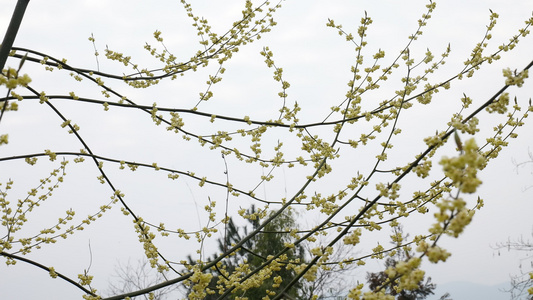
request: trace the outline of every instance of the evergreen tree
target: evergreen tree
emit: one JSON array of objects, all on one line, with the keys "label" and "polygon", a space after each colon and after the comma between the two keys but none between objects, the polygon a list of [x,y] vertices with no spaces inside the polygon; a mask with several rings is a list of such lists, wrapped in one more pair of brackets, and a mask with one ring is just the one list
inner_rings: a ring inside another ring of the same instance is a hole
[{"label": "evergreen tree", "polygon": [[[297,227],[294,217],[294,213],[290,210],[280,215],[271,222],[257,235],[248,241],[228,260],[212,269],[213,278],[207,288],[214,292],[204,298],[210,300],[220,298],[219,290],[226,290],[225,287],[221,289],[221,284],[228,281],[227,274],[233,274],[240,267],[247,264],[249,271],[259,267],[266,261],[270,255],[274,255],[285,249],[285,243],[289,243],[295,240],[291,237],[288,229]],[[295,270],[284,267],[289,261],[300,260],[304,260],[304,248],[297,244],[291,251],[287,252],[286,259],[278,268],[257,286],[243,291],[236,291],[229,296],[228,299],[235,299],[236,296],[243,297],[250,299],[260,299],[266,295],[268,290],[271,293],[276,293],[284,288],[284,283],[288,283],[296,274]],[[223,252],[239,241],[248,234],[250,226],[238,227],[231,218],[224,229],[224,237],[218,238],[218,249]],[[299,299],[299,290],[302,284],[295,284],[284,296],[288,299]],[[257,219],[251,218],[247,219],[251,226],[252,231],[258,228],[259,222]],[[257,213],[254,205],[247,211],[247,215],[252,216]],[[189,264],[195,264],[194,260],[189,255]]]}]

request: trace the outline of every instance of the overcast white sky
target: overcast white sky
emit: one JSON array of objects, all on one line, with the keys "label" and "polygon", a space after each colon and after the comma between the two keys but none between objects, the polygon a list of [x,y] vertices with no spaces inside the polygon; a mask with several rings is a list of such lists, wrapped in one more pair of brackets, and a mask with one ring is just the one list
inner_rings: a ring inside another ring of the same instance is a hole
[{"label": "overcast white sky", "polygon": [[[368,59],[378,49],[386,50],[388,62],[403,48],[409,35],[416,29],[417,20],[425,11],[425,1],[300,1],[283,1],[283,6],[276,15],[278,26],[256,43],[244,47],[227,66],[225,77],[214,89],[215,99],[200,106],[201,111],[238,117],[248,115],[257,119],[275,118],[281,100],[276,96],[280,85],[272,80],[272,70],[265,67],[259,52],[266,45],[273,50],[276,64],[285,70],[284,78],[291,83],[289,103],[296,101],[303,107],[301,123],[322,121],[328,108],[342,101],[349,75],[349,68],[354,59],[353,46],[325,25],[329,17],[354,34],[365,11],[374,19],[369,32]],[[146,42],[153,42],[152,32],[162,30],[167,48],[182,60],[191,56],[197,48],[197,36],[178,1],[94,1],[30,1],[15,45],[43,52],[58,58],[67,58],[69,63],[80,68],[96,68],[93,46],[87,39],[93,33],[99,53],[99,69],[105,72],[123,70],[103,58],[105,47],[124,53],[151,68],[160,66],[141,49]],[[486,204],[459,239],[445,238],[440,245],[453,253],[448,262],[434,266],[425,264],[424,269],[437,285],[454,281],[465,281],[491,285],[508,281],[510,275],[518,272],[519,256],[505,251],[495,252],[490,246],[508,239],[530,236],[533,229],[533,187],[532,167],[518,168],[512,163],[528,160],[528,150],[533,151],[533,124],[528,123],[517,131],[519,136],[480,176],[484,183],[478,192]],[[108,156],[191,171],[225,182],[224,165],[219,152],[200,149],[194,143],[184,144],[180,138],[154,126],[145,113],[113,108],[106,114],[100,106],[65,103],[58,100],[57,105],[76,123],[95,152]],[[533,2],[521,0],[498,1],[449,0],[440,2],[422,37],[411,50],[421,56],[429,47],[437,57],[450,42],[452,51],[448,62],[434,80],[438,81],[456,73],[471,50],[482,37],[488,24],[489,8],[501,15],[489,51],[507,41],[533,12]],[[68,239],[35,251],[29,257],[74,277],[90,265],[97,290],[106,291],[108,278],[117,262],[140,258],[143,254],[129,220],[115,207],[100,220]],[[126,193],[126,201],[146,219],[157,223],[162,219],[169,228],[181,227],[187,230],[196,230],[205,225],[205,214],[201,210],[207,198],[224,199],[224,190],[201,190],[195,181],[184,178],[174,182],[166,179],[166,174],[143,170],[133,173],[110,167],[109,172],[118,188]],[[473,80],[456,83],[449,92],[443,92],[434,105],[414,112],[400,123],[406,134],[399,142],[397,158],[403,161],[421,150],[422,138],[444,128],[450,113],[458,110],[458,100],[464,92],[481,104],[500,88],[503,81],[500,69],[508,67],[521,69],[530,62],[533,36],[527,36],[516,49],[499,62],[486,68],[483,75]],[[18,112],[6,114],[0,125],[0,133],[10,133],[10,145],[0,147],[0,157],[39,152],[49,148],[55,151],[78,151],[82,146],[60,126],[61,120],[48,109],[34,102],[24,101]],[[111,193],[108,187],[97,182],[97,174],[90,162],[77,165],[71,162],[68,167],[65,183],[43,207],[32,215],[26,231],[38,230],[56,220],[68,208],[76,209],[80,219],[107,202]],[[29,299],[44,295],[43,299],[81,299],[79,291],[60,280],[50,280],[48,274],[22,263],[9,267],[2,263],[0,267],[0,287],[3,299]],[[212,66],[202,71],[148,90],[132,90],[115,81],[112,86],[139,104],[190,108],[196,103],[208,77],[216,69]],[[31,167],[21,162],[1,162],[0,167],[0,183],[12,178],[16,184],[10,196],[13,203],[57,164],[41,159],[37,166]],[[29,65],[24,69],[33,79],[32,87],[50,94],[62,94],[74,90],[77,94],[98,96],[99,90],[85,83],[79,84],[57,71],[50,73]],[[216,32],[224,32],[240,15],[242,1],[203,1],[191,1],[196,14],[209,20]],[[284,169],[277,173],[279,179],[255,192],[260,196],[271,200],[290,195],[299,188],[306,170],[295,172]],[[251,189],[261,169],[247,169],[232,158],[228,158],[230,178]],[[197,245],[174,239],[162,243],[161,248],[176,261],[195,251]],[[0,14],[0,32],[5,32],[16,1],[5,1]],[[356,169],[366,170],[375,153],[370,151],[347,161]],[[333,193],[338,187],[327,188],[344,175],[354,176],[344,161],[336,178],[326,179],[323,194]],[[509,90],[525,105],[533,92],[533,84],[529,81],[520,89]],[[190,118],[191,128],[203,134],[214,130],[207,121]],[[399,82],[372,95],[376,102],[388,98]],[[427,219],[421,223],[407,223],[406,227],[413,230],[412,235],[423,233],[429,223]],[[288,140],[286,144],[287,157],[297,152],[300,146]],[[229,209],[234,212],[250,203],[236,199]],[[365,251],[375,246],[375,240],[371,238],[361,244]],[[453,147],[448,147],[439,155],[454,155]],[[488,133],[493,124],[486,122],[480,125]],[[269,136],[270,144],[286,136]],[[370,262],[369,267],[379,271],[380,264]],[[308,223],[316,216],[303,216]],[[9,59],[8,65],[15,66],[19,63]],[[362,270],[356,279],[365,280]]]}]

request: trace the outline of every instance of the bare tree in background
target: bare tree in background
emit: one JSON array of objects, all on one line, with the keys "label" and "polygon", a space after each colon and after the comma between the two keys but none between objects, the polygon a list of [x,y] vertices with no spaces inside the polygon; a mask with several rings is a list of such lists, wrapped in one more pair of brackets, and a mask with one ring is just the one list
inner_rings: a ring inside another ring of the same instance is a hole
[{"label": "bare tree in background", "polygon": [[[331,263],[324,264],[316,271],[314,280],[304,280],[301,289],[302,296],[301,299],[311,299],[313,295],[317,295],[319,299],[340,299],[347,295],[348,289],[347,287],[353,286],[355,282],[353,275],[354,270],[358,267],[357,262],[353,260],[353,256],[356,256],[353,249],[347,245],[341,243],[336,245],[335,245],[332,257],[331,258]],[[311,253],[311,249],[310,244],[304,244],[307,253]]]},{"label": "bare tree in background", "polygon": [[[137,290],[141,290],[154,285],[168,280],[164,273],[158,272],[152,268],[147,260],[139,260],[133,263],[129,259],[126,264],[118,263],[115,269],[115,273],[113,276],[116,280],[109,282],[109,295],[115,295],[129,293]],[[156,300],[175,299],[176,295],[172,298],[167,297],[177,290],[178,286],[174,285],[160,289],[151,293],[132,298],[133,299]]]},{"label": "bare tree in background", "polygon": [[[529,160],[518,163],[513,159],[513,164],[515,165],[517,172],[518,173],[521,168],[525,168],[527,166],[533,166],[533,152],[532,152],[529,150],[528,152]],[[533,184],[526,187],[525,188],[526,190],[533,187]],[[533,175],[533,168],[531,168],[530,174]]]},{"label": "bare tree in background", "polygon": [[[494,249],[498,250],[498,255],[501,255],[501,250],[506,250],[509,252],[517,252],[524,253],[524,257],[520,258],[519,269],[519,274],[510,275],[511,283],[511,288],[504,291],[511,293],[511,299],[522,299],[533,300],[533,242],[521,236],[519,238],[512,240],[510,238],[505,242],[497,243]],[[533,152],[528,151],[529,160],[518,163],[513,160],[513,162],[516,167],[518,172],[520,168],[524,168],[533,164]],[[526,190],[533,187],[533,184],[525,188]],[[531,235],[533,238],[533,227]]]},{"label": "bare tree in background", "polygon": [[506,250],[509,252],[520,252],[525,254],[520,260],[519,269],[519,274],[515,275],[511,275],[511,288],[505,291],[511,293],[511,299],[524,299],[533,300],[533,242],[528,239],[520,238],[513,240],[509,239],[507,242],[499,243],[494,248],[498,250],[498,255],[501,255],[501,250]]}]

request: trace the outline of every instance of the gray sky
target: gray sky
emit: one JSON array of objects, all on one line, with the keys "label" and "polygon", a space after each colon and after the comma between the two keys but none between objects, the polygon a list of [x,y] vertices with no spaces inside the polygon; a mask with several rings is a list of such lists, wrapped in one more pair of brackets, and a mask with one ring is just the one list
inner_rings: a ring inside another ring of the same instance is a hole
[{"label": "gray sky", "polygon": [[[280,87],[258,53],[267,45],[273,51],[276,65],[284,69],[284,79],[290,82],[288,106],[297,101],[302,108],[301,123],[322,121],[330,107],[343,101],[350,75],[349,68],[355,58],[352,45],[325,24],[331,17],[347,31],[355,32],[365,11],[375,20],[369,29],[366,59],[381,48],[387,53],[383,66],[398,54],[416,28],[416,20],[425,12],[424,1],[388,1],[286,1],[275,17],[279,24],[260,40],[241,49],[227,65],[223,81],[213,87],[214,99],[200,105],[199,111],[256,119],[276,118],[282,101],[277,97]],[[149,68],[161,66],[142,49],[146,42],[154,43],[152,32],[161,30],[166,47],[180,59],[187,59],[198,49],[196,34],[178,1],[159,1],[155,4],[142,1],[31,1],[15,44],[61,58],[80,68],[97,68],[93,46],[87,39],[93,33],[99,54],[100,71],[121,73],[128,69],[104,59],[105,46],[133,57],[134,61]],[[508,281],[510,275],[518,272],[519,257],[513,253],[494,251],[490,246],[506,240],[530,235],[532,230],[533,193],[531,167],[517,169],[513,163],[528,160],[533,125],[529,123],[516,132],[520,135],[479,175],[484,183],[478,191],[486,204],[459,239],[444,238],[440,245],[453,253],[447,262],[436,266],[425,264],[424,269],[436,284],[457,281],[494,284]],[[217,181],[225,181],[225,166],[219,152],[197,147],[197,143],[184,143],[180,135],[174,135],[155,125],[145,113],[112,107],[107,113],[98,105],[74,105],[65,101],[54,100],[66,115],[81,127],[81,132],[96,154],[190,171]],[[451,44],[452,52],[446,65],[430,79],[436,82],[446,79],[457,72],[475,44],[482,38],[489,19],[489,8],[501,15],[488,52],[509,39],[532,13],[533,3],[526,1],[453,1],[440,1],[422,36],[411,49],[420,58],[429,46],[437,58]],[[67,239],[34,251],[28,257],[74,277],[88,267],[95,278],[94,285],[100,291],[106,291],[108,278],[118,261],[140,258],[143,254],[129,217],[123,217],[118,204],[98,221]],[[126,194],[125,200],[148,221],[193,231],[206,225],[206,214],[202,209],[209,196],[217,202],[218,218],[222,216],[225,191],[217,188],[200,189],[197,182],[183,176],[177,181],[169,181],[163,172],[140,170],[133,173],[105,163],[117,187]],[[399,125],[405,132],[395,143],[398,150],[395,158],[404,163],[422,150],[422,138],[444,128],[450,114],[458,110],[459,98],[465,93],[481,104],[498,90],[504,80],[500,70],[507,67],[520,69],[529,63],[533,37],[527,36],[514,51],[481,72],[476,78],[452,84],[452,89],[438,94],[432,105],[413,110]],[[0,157],[44,151],[78,151],[82,146],[60,126],[61,120],[48,109],[34,101],[23,101],[18,112],[7,112],[0,126],[0,133],[10,133],[10,145],[0,147]],[[110,189],[96,180],[97,173],[90,161],[80,164],[69,163],[64,183],[45,204],[33,213],[23,232],[28,234],[51,224],[69,208],[75,209],[79,220],[109,201]],[[28,299],[41,295],[61,300],[80,295],[77,289],[59,280],[50,280],[48,274],[20,262],[12,268],[0,263],[0,288],[5,299]],[[206,87],[204,83],[217,67],[213,64],[197,73],[145,90],[132,90],[117,81],[110,85],[139,104],[191,108]],[[32,86],[49,94],[66,94],[73,90],[80,96],[101,97],[99,89],[85,82],[77,83],[64,72],[45,72],[41,67],[28,65],[23,68],[33,79]],[[26,196],[26,191],[58,165],[41,158],[37,166],[31,167],[22,162],[1,162],[0,183],[12,178],[16,183],[9,195],[12,202]],[[207,18],[217,33],[224,32],[240,15],[241,1],[198,1],[192,4],[196,14]],[[270,201],[289,196],[299,189],[310,168],[282,169],[276,171],[276,180],[258,188],[255,194]],[[336,173],[312,188],[327,195],[338,190],[336,183],[360,170],[367,172],[377,147],[334,164]],[[243,188],[252,189],[264,170],[249,167],[228,156],[229,178]],[[198,248],[197,243],[168,237],[159,244],[162,251],[178,261]],[[299,145],[285,133],[275,131],[265,139],[267,154],[278,139],[285,139],[286,157],[298,156]],[[187,116],[186,127],[201,134],[214,132],[222,122]],[[394,78],[363,101],[370,107],[388,97],[402,84]],[[406,229],[413,235],[425,233],[433,218],[430,214],[418,220],[407,221]],[[525,106],[533,90],[529,81],[520,89],[508,90]],[[384,233],[364,240],[359,251],[368,251],[379,241],[388,245],[386,225]],[[12,1],[0,11],[0,30],[4,32],[16,1]],[[494,118],[481,114],[482,137],[476,138],[479,145],[492,129]],[[251,201],[233,197],[229,209],[234,215],[240,207],[247,208]],[[442,155],[456,155],[451,144],[436,155],[435,166]],[[324,216],[312,214],[302,217],[308,226]],[[209,256],[215,251],[214,242],[207,242],[204,251]],[[406,196],[418,187],[405,181]],[[381,264],[369,261],[369,270],[381,270]],[[330,131],[318,130],[312,133],[331,137]],[[354,138],[362,133],[355,127]],[[365,280],[362,270],[357,279]],[[8,66],[19,64],[9,59]]]}]

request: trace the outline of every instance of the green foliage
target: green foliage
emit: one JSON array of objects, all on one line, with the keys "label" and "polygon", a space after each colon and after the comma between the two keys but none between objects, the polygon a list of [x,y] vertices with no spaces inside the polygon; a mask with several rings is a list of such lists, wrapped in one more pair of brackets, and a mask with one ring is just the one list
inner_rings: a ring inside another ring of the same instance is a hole
[{"label": "green foliage", "polygon": [[[220,282],[224,282],[223,273],[232,274],[237,269],[246,265],[252,270],[262,268],[262,265],[271,257],[283,252],[287,243],[293,243],[294,239],[290,234],[290,230],[294,230],[298,225],[294,218],[294,213],[291,211],[287,211],[263,228],[259,233],[249,240],[223,264],[211,269],[213,276],[208,288],[215,292],[207,295],[205,299],[216,299],[225,291],[216,287]],[[276,294],[296,275],[294,269],[287,268],[287,264],[305,260],[303,246],[299,245],[285,253],[285,260],[280,262],[279,267],[260,282],[259,286],[243,291],[236,291],[228,297],[234,300],[236,296],[251,299],[261,299],[269,291]],[[221,253],[226,252],[228,248],[242,240],[243,236],[247,235],[248,231],[255,231],[259,225],[258,219],[255,218],[247,219],[251,226],[244,226],[240,227],[236,225],[231,217],[225,226],[224,237],[218,239],[218,246]],[[286,291],[285,295],[295,299],[298,297],[301,284],[296,284]],[[253,205],[247,212],[248,215],[256,215],[257,211]],[[190,255],[188,259],[191,265],[195,263]],[[216,256],[215,257],[209,261],[215,260]]]}]

